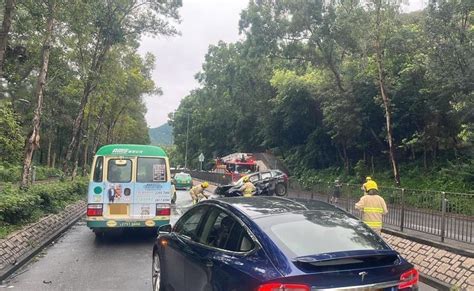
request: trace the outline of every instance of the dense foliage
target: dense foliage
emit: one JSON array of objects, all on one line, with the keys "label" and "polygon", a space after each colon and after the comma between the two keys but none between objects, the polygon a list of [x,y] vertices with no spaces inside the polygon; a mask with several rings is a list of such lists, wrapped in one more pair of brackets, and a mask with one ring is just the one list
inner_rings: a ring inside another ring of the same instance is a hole
[{"label": "dense foliage", "polygon": [[11,26],[0,34],[0,45],[6,40],[5,54],[1,54],[0,65],[1,82],[0,95],[0,162],[18,165],[24,160],[24,169],[32,164],[28,162],[33,156],[33,164],[61,167],[69,173],[76,167],[88,168],[93,154],[100,145],[111,143],[149,143],[148,129],[144,116],[147,111],[142,97],[151,94],[158,95],[161,91],[155,86],[151,76],[155,60],[152,54],[140,55],[138,51],[140,38],[144,35],[173,35],[177,33],[173,25],[179,18],[177,10],[181,5],[180,1],[119,0],[75,1],[56,0],[34,1],[21,1],[3,0],[0,7],[4,19],[11,19]]},{"label": "dense foliage", "polygon": [[24,142],[21,127],[18,121],[18,117],[14,113],[10,103],[6,103],[4,104],[0,104],[0,163],[18,163],[21,158],[21,152]]},{"label": "dense foliage", "polygon": [[31,221],[40,217],[44,214],[54,213],[61,210],[66,206],[71,203],[85,198],[85,194],[87,191],[87,180],[80,179],[73,182],[63,182],[35,185],[25,192],[18,189],[18,187],[10,185],[2,186],[0,193],[0,237],[2,237],[17,226]]},{"label": "dense foliage", "polygon": [[[220,156],[236,151],[262,151],[270,149],[284,158],[296,175],[306,175],[310,169],[317,170],[331,167],[341,174],[356,174],[359,180],[363,173],[390,172],[393,185],[395,168],[400,171],[402,186],[404,176],[410,176],[405,165],[418,169],[418,174],[437,171],[441,168],[452,171],[468,190],[474,183],[472,168],[474,133],[474,54],[473,50],[474,16],[472,1],[462,0],[445,0],[433,2],[422,11],[403,14],[394,1],[251,1],[241,15],[240,28],[244,38],[236,43],[221,43],[210,47],[201,71],[197,76],[200,86],[184,99],[177,110],[170,117],[178,153],[185,153],[187,118],[191,120],[189,130],[189,153],[193,162],[201,151],[208,157]],[[389,138],[393,144],[393,163],[389,157]]]},{"label": "dense foliage", "polygon": [[[22,167],[18,165],[12,164],[0,164],[0,180],[3,184],[5,182],[15,183],[20,181],[22,172]],[[51,178],[59,178],[63,176],[63,172],[59,169],[50,167],[42,166],[35,166],[35,180],[39,181],[44,180]]]}]

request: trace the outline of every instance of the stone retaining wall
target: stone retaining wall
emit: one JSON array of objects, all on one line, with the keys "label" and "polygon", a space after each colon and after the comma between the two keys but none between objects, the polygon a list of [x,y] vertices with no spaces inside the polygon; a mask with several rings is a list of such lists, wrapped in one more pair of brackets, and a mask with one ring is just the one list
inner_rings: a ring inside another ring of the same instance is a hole
[{"label": "stone retaining wall", "polygon": [[392,235],[384,233],[382,235],[385,241],[400,253],[403,257],[416,266],[417,270],[427,276],[435,278],[447,284],[461,288],[461,290],[474,290],[474,258],[465,257],[451,252],[427,245],[419,243]]},{"label": "stone retaining wall", "polygon": [[57,214],[52,214],[42,218],[38,222],[32,223],[17,231],[11,234],[6,238],[0,240],[0,273],[4,272],[23,258],[51,239],[52,236],[58,231],[80,217],[85,214],[87,202],[83,201],[80,201],[68,206],[61,212]]}]

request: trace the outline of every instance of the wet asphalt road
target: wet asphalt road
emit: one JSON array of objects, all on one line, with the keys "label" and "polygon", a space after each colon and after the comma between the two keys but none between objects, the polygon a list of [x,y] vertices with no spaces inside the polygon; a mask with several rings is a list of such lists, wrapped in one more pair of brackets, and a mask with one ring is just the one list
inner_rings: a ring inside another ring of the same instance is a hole
[{"label": "wet asphalt road", "polygon": [[[69,230],[53,244],[46,249],[28,264],[13,275],[0,286],[0,290],[4,289],[17,290],[110,290],[152,290],[151,281],[152,248],[154,240],[154,235],[146,232],[129,231],[121,233],[108,234],[104,239],[96,239],[94,233],[86,226],[84,221],[80,221]],[[187,191],[177,191],[178,199],[173,211],[172,223],[174,223],[185,210],[192,205]],[[419,290],[436,290],[422,284]]]},{"label": "wet asphalt road", "polygon": [[[153,233],[140,231],[131,231],[111,233],[102,239],[97,239],[92,231],[85,225],[85,221],[80,221],[69,230],[53,244],[47,248],[30,263],[18,271],[8,279],[4,285],[0,286],[0,290],[4,288],[14,290],[147,290],[152,290],[151,281],[152,248],[155,237]],[[187,191],[178,191],[176,205],[172,210],[172,224],[176,221],[187,208],[192,204]]]}]

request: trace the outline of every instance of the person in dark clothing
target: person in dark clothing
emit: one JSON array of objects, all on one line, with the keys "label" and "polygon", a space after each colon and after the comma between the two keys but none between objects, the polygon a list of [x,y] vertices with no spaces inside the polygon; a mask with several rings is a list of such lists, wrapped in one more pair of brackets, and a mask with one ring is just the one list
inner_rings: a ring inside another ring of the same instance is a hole
[{"label": "person in dark clothing", "polygon": [[334,204],[332,203],[337,204],[339,197],[340,199],[341,194],[342,190],[341,192],[342,185],[338,179],[336,179],[334,183],[334,187],[332,196],[329,203]]}]

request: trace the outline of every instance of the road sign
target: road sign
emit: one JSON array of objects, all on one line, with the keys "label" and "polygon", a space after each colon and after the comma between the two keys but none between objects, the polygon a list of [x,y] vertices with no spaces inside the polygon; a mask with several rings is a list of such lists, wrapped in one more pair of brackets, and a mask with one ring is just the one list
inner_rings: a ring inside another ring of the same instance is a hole
[{"label": "road sign", "polygon": [[201,153],[198,158],[199,162],[203,162],[204,161],[204,157],[203,153]]}]

